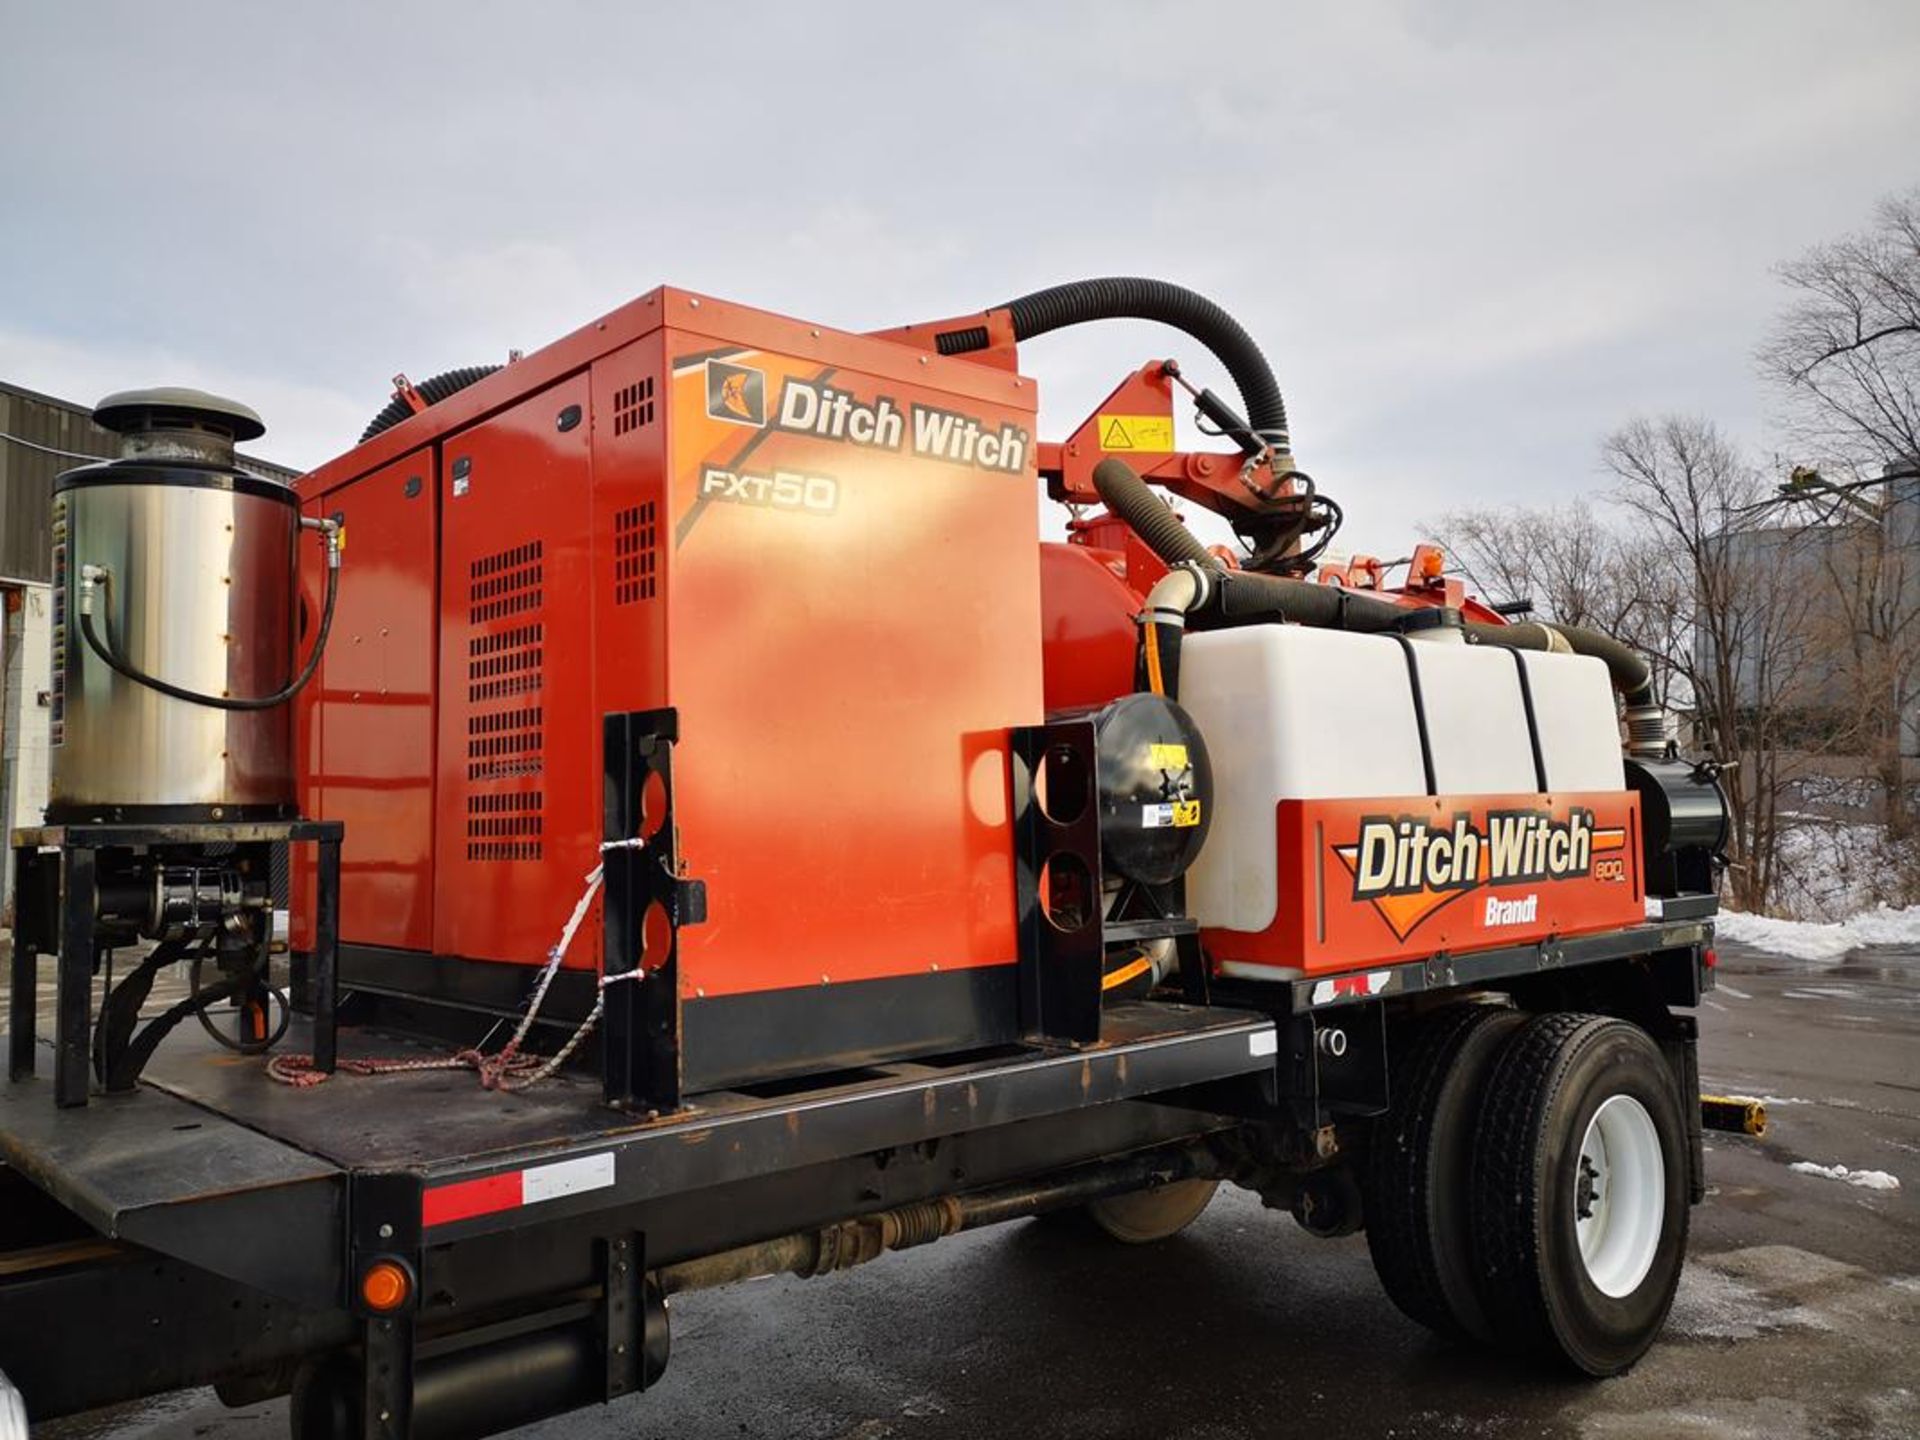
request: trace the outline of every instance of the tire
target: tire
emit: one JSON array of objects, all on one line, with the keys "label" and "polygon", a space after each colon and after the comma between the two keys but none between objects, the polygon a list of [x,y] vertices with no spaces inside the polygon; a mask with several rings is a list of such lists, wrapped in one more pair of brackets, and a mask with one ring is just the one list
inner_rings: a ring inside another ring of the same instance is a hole
[{"label": "tire", "polygon": [[23,1397],[2,1372],[0,1372],[0,1440],[29,1440],[29,1425]]},{"label": "tire", "polygon": [[1190,1226],[1208,1206],[1218,1189],[1219,1181],[1193,1178],[1089,1202],[1081,1206],[1042,1215],[1041,1220],[1097,1231],[1107,1237],[1127,1244],[1144,1244],[1166,1239]]},{"label": "tire", "polygon": [[1481,1275],[1481,1294],[1497,1338],[1517,1351],[1559,1360],[1590,1376],[1605,1377],[1627,1370],[1649,1348],[1668,1315],[1684,1261],[1689,1222],[1686,1128],[1672,1074],[1657,1043],[1641,1027],[1610,1017],[1557,1013],[1532,1019],[1504,1048],[1489,1080],[1473,1152],[1473,1249]]},{"label": "tire", "polygon": [[1489,1005],[1461,1005],[1425,1018],[1404,1060],[1395,1067],[1395,1103],[1374,1134],[1365,1180],[1366,1234],[1375,1269],[1387,1294],[1407,1316],[1448,1338],[1487,1341],[1493,1336],[1479,1295],[1471,1242],[1470,1177],[1474,1132],[1488,1077],[1502,1047],[1527,1020],[1519,1011]]}]

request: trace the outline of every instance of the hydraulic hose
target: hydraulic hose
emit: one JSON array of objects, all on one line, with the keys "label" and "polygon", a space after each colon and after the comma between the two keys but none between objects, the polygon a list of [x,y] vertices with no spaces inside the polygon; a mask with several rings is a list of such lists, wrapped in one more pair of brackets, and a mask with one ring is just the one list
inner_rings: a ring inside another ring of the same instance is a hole
[{"label": "hydraulic hose", "polygon": [[[1291,450],[1284,399],[1270,365],[1249,333],[1219,305],[1193,291],[1165,281],[1133,277],[1110,277],[1071,282],[1028,294],[1006,303],[1016,341],[1023,341],[1065,327],[1098,320],[1124,318],[1154,321],[1178,328],[1205,346],[1224,365],[1236,384],[1251,429],[1279,453]],[[936,343],[941,354],[956,354],[985,348],[989,337],[983,326],[941,334]]]},{"label": "hydraulic hose", "polygon": [[[1186,616],[1198,629],[1275,620],[1367,633],[1397,631],[1410,612],[1404,607],[1349,588],[1225,568],[1126,462],[1110,457],[1095,468],[1093,481],[1103,501],[1170,567],[1194,565],[1209,571],[1215,581],[1210,593],[1203,592]],[[1583,627],[1532,622],[1512,626],[1469,621],[1464,627],[1471,640],[1516,649],[1542,651],[1565,650],[1603,660],[1629,711],[1630,727],[1651,727],[1656,706],[1650,666],[1638,652],[1614,637]],[[1168,666],[1167,640],[1177,645],[1178,631],[1155,626],[1160,667]]]},{"label": "hydraulic hose", "polygon": [[331,522],[302,521],[302,525],[321,529],[329,551],[322,613],[314,644],[302,670],[283,689],[264,697],[237,697],[215,696],[180,687],[146,673],[112,649],[110,633],[104,643],[93,625],[92,589],[95,584],[106,587],[111,575],[104,567],[83,566],[81,572],[82,593],[78,608],[79,630],[92,651],[115,672],[136,683],[182,701],[224,711],[245,712],[267,710],[289,702],[313,678],[326,647],[334,615],[338,592],[339,552],[333,537]]}]

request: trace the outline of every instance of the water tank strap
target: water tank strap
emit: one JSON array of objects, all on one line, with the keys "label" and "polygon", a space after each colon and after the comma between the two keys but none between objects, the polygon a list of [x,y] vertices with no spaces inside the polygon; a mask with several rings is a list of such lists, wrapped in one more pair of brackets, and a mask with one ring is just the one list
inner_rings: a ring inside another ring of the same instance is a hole
[{"label": "water tank strap", "polygon": [[1549,789],[1539,730],[1530,683],[1530,675],[1524,652],[1518,649],[1511,649],[1508,653],[1512,656],[1517,670],[1521,695],[1529,736],[1538,787],[1543,794]]},{"label": "water tank strap", "polygon": [[1402,648],[1407,668],[1411,695],[1421,749],[1426,792],[1430,797],[1438,794],[1433,754],[1414,643],[1404,635],[1395,633],[1390,636]]}]

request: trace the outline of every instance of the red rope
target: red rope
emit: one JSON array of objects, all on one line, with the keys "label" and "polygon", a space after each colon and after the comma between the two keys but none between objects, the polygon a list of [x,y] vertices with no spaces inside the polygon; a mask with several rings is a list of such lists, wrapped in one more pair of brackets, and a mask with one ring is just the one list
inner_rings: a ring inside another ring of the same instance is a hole
[{"label": "red rope", "polygon": [[[394,1058],[338,1059],[335,1072],[371,1076],[442,1070],[473,1069],[486,1089],[515,1088],[511,1082],[530,1075],[545,1063],[540,1057],[519,1055],[512,1045],[491,1056],[474,1049],[463,1050],[451,1056],[416,1059]],[[308,1088],[324,1083],[331,1076],[315,1068],[312,1054],[289,1053],[272,1056],[266,1067],[269,1078],[295,1088]]]},{"label": "red rope", "polygon": [[[645,978],[646,972],[639,970],[600,978],[593,1005],[567,1041],[550,1058],[520,1054],[520,1047],[529,1033],[551,985],[601,885],[604,866],[597,865],[585,878],[585,889],[546,960],[532,996],[513,1034],[497,1053],[488,1055],[473,1047],[450,1056],[421,1059],[340,1059],[335,1070],[363,1076],[470,1068],[476,1072],[483,1089],[518,1090],[556,1073],[591,1032],[603,1011],[605,985],[621,980]],[[309,1088],[324,1083],[330,1075],[315,1068],[312,1055],[290,1053],[272,1057],[266,1068],[270,1079],[297,1088]],[[602,843],[600,851],[645,847],[646,840],[637,838]]]}]

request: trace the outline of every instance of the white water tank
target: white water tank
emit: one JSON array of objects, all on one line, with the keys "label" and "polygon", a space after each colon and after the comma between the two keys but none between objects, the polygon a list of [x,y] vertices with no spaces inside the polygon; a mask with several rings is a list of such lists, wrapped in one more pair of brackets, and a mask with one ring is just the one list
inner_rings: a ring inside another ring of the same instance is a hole
[{"label": "white water tank", "polygon": [[1276,807],[1283,800],[1568,793],[1624,790],[1625,781],[1613,693],[1605,665],[1595,658],[1268,624],[1187,635],[1181,649],[1179,699],[1201,729],[1215,770],[1214,814],[1207,843],[1187,876],[1187,910],[1206,927],[1259,933],[1273,923],[1279,903]]}]

